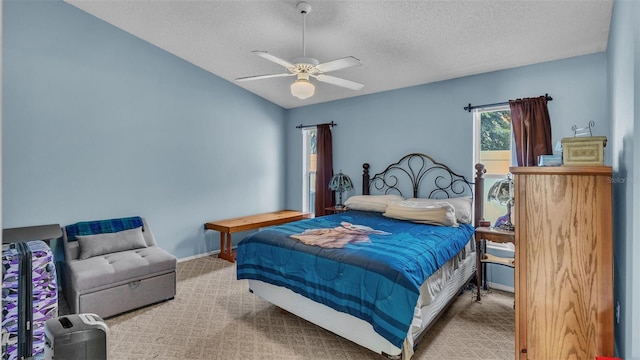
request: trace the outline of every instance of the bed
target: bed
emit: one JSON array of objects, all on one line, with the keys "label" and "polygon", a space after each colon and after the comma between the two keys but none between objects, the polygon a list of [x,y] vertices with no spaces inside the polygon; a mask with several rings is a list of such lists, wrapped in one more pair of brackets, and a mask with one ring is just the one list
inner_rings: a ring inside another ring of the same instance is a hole
[{"label": "bed", "polygon": [[[347,212],[298,221],[265,229],[246,237],[237,246],[237,279],[248,279],[250,291],[273,304],[375,352],[396,359],[410,359],[419,340],[473,277],[476,267],[476,256],[473,239],[474,225],[482,216],[481,197],[473,197],[474,193],[482,193],[484,167],[476,165],[476,180],[472,182],[425,154],[411,153],[370,177],[370,164],[363,164],[362,194],[346,200],[353,208]],[[468,209],[458,204],[468,202]]]}]

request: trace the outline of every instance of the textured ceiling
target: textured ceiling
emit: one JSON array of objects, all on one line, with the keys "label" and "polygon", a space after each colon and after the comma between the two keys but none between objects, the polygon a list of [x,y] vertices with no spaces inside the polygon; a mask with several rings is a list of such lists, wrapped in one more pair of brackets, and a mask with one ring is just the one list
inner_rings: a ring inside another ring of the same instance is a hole
[{"label": "textured ceiling", "polygon": [[302,16],[296,9],[297,0],[266,1],[116,0],[66,0],[66,2],[239,86],[285,108],[291,108],[492,71],[599,52],[606,50],[613,0],[541,0],[335,1],[308,0],[313,9],[306,18],[306,55],[324,62],[351,55],[361,60],[363,66],[330,72],[335,76],[365,84],[363,89],[356,91],[316,82],[316,95],[305,100],[294,98],[288,89],[294,78],[275,78],[244,82],[235,82],[238,77],[284,72],[285,68],[250,53],[254,50],[264,50],[281,58],[289,60],[302,55]]}]

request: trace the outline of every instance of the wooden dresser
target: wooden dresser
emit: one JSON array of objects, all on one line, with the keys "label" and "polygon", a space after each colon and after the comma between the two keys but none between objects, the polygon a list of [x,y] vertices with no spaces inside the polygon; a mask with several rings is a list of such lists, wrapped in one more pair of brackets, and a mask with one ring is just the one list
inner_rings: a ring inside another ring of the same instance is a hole
[{"label": "wooden dresser", "polygon": [[515,358],[537,360],[560,359],[593,359],[597,356],[614,356],[612,209],[612,168],[607,166],[561,166],[557,167],[513,167],[509,169],[514,176],[515,196],[514,215],[516,251],[515,256],[515,294],[516,306],[515,325],[516,339]]}]

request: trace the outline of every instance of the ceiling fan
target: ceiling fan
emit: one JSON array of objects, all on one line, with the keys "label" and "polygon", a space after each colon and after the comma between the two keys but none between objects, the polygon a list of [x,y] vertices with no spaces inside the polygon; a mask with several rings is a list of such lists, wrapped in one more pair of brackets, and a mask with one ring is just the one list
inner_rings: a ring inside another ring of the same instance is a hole
[{"label": "ceiling fan", "polygon": [[246,81],[280,77],[289,77],[296,76],[297,78],[291,85],[291,92],[293,96],[301,99],[305,99],[314,95],[315,87],[310,78],[326,83],[354,90],[360,90],[364,85],[356,82],[324,74],[329,72],[362,65],[359,59],[350,56],[322,63],[320,63],[316,58],[306,57],[305,31],[306,23],[306,16],[311,10],[311,6],[306,2],[302,1],[297,4],[296,8],[303,16],[303,34],[302,38],[303,56],[294,58],[290,61],[284,60],[265,51],[252,51],[257,55],[265,59],[285,67],[289,71],[284,73],[260,75],[237,78],[236,81]]}]

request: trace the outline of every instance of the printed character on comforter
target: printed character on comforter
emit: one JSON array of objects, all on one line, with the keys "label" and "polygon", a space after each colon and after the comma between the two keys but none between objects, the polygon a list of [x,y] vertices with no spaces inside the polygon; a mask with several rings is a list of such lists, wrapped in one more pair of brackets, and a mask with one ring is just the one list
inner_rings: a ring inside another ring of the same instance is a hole
[{"label": "printed character on comforter", "polygon": [[346,222],[342,222],[340,226],[332,228],[314,229],[309,229],[300,234],[291,235],[292,238],[299,240],[308,245],[314,245],[326,248],[343,248],[347,243],[366,242],[370,242],[369,234],[390,235],[390,233],[372,229],[371,227],[360,225],[356,225]]}]

